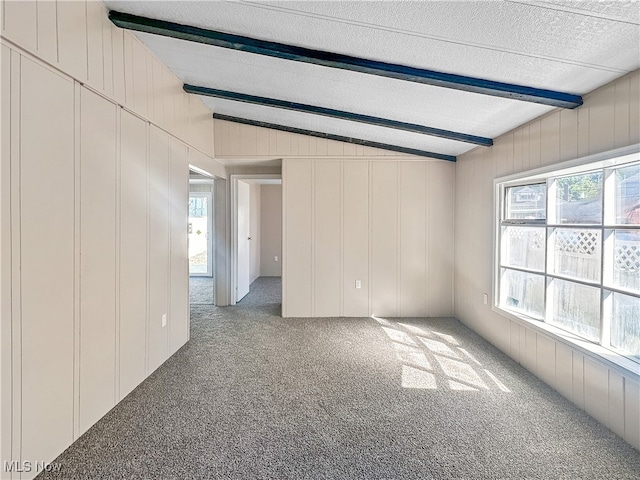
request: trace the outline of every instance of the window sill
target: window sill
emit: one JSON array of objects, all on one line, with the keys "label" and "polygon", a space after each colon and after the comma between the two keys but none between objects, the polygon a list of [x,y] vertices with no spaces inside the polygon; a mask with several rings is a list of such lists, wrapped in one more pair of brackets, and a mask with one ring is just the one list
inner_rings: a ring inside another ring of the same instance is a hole
[{"label": "window sill", "polygon": [[596,344],[592,343],[566,331],[565,331],[539,320],[530,319],[523,315],[519,315],[515,312],[503,309],[494,305],[493,310],[499,314],[531,329],[544,334],[561,343],[579,351],[595,361],[601,363],[627,377],[631,376],[636,381],[640,381],[640,364],[632,360]]}]

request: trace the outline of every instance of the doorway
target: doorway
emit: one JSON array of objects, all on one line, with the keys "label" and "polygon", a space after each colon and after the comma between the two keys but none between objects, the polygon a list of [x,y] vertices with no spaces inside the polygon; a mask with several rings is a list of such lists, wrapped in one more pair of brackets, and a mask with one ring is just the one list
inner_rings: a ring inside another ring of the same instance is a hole
[{"label": "doorway", "polygon": [[232,249],[231,279],[232,305],[242,301],[252,289],[252,284],[257,280],[272,277],[270,281],[281,283],[282,267],[282,185],[281,175],[246,175],[231,175]]},{"label": "doorway", "polygon": [[214,242],[213,193],[214,183],[213,179],[192,171],[189,180],[188,225],[188,248],[189,270],[190,304],[214,304]]}]

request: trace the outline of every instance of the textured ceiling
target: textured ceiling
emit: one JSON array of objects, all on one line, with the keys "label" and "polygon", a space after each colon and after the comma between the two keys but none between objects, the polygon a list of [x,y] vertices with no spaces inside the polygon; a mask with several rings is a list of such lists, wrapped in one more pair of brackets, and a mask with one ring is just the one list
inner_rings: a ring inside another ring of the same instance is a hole
[{"label": "textured ceiling", "polygon": [[[640,66],[640,2],[541,1],[373,2],[205,2],[105,1],[109,8],[127,13],[271,41],[403,65],[583,95]],[[553,109],[547,106],[459,91],[242,52],[143,33],[136,34],[184,83],[342,110],[493,138]],[[225,100],[203,97],[204,102],[217,113],[458,156],[476,146],[470,144],[336,119]]]}]

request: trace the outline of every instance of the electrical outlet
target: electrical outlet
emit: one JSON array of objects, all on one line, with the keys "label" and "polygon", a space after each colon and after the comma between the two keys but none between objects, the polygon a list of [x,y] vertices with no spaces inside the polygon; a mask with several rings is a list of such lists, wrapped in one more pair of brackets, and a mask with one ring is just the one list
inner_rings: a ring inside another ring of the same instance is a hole
[{"label": "electrical outlet", "polygon": [[487,294],[483,294],[483,299],[484,305],[488,305],[488,296]]},{"label": "electrical outlet", "polygon": [[274,262],[278,262],[278,256],[274,256]]},{"label": "electrical outlet", "polygon": [[361,281],[362,280],[356,280],[355,283],[355,288],[357,289],[361,289],[362,286]]},{"label": "electrical outlet", "polygon": [[162,316],[162,327],[166,327],[167,321],[167,316],[168,315],[164,314]]}]

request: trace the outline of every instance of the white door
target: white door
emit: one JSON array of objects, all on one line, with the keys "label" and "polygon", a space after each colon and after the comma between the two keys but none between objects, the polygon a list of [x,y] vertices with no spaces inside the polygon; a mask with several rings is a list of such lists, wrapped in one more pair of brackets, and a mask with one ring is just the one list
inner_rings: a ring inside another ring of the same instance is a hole
[{"label": "white door", "polygon": [[237,218],[238,222],[237,243],[237,278],[236,303],[249,293],[250,277],[250,186],[246,182],[238,181],[237,196]]}]

